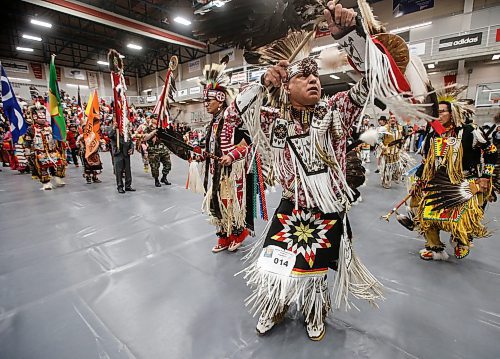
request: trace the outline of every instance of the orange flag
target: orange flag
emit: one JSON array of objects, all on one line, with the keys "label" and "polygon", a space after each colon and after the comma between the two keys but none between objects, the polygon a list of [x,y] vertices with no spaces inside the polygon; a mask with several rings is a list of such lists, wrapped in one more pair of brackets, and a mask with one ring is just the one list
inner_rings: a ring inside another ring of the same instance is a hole
[{"label": "orange flag", "polygon": [[97,91],[96,89],[93,94],[91,93],[85,112],[87,118],[86,122],[84,126],[83,134],[86,147],[85,158],[88,160],[93,153],[97,153],[99,147],[100,139],[99,130],[100,132],[100,122],[99,105]]}]

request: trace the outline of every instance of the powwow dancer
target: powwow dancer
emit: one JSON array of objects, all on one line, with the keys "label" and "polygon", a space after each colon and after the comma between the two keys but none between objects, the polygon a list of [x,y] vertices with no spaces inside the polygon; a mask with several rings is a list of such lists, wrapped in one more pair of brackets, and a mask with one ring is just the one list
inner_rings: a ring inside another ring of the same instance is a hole
[{"label": "powwow dancer", "polygon": [[[378,143],[375,147],[375,155],[377,166],[377,170],[376,168],[375,173],[380,173],[381,163],[380,165],[381,157],[382,147],[380,143]],[[383,115],[379,117],[378,122],[377,131],[379,134],[381,138],[381,134],[384,130],[384,129],[387,124],[387,120],[386,116]]]},{"label": "powwow dancer", "polygon": [[[465,124],[465,120],[473,115],[474,109],[458,99],[458,95],[464,88],[457,88],[439,95],[439,120],[444,128],[441,132],[431,129],[426,138],[422,149],[423,161],[416,174],[418,179],[412,189],[411,207],[415,216],[414,221],[415,227],[426,239],[425,248],[420,251],[420,257],[425,260],[445,260],[449,258],[440,239],[440,231],[450,232],[455,257],[460,260],[468,255],[471,247],[471,239],[485,237],[488,233],[482,222],[484,214],[484,205],[491,195],[493,175],[497,158],[497,149],[474,124]],[[402,217],[405,226],[409,227],[406,222],[411,221],[408,217]]]},{"label": "powwow dancer", "polygon": [[[28,125],[23,114],[21,107],[18,102],[4,68],[0,62],[1,82],[0,96],[2,100],[2,110],[0,113],[0,158],[3,162],[4,168],[8,161],[12,169],[18,170],[22,173],[27,167],[27,162],[24,156],[23,136],[27,131]],[[3,115],[7,118],[9,122],[3,123]]]},{"label": "powwow dancer", "polygon": [[[346,159],[346,139],[358,119],[367,100],[376,98],[383,104],[388,103],[395,107],[400,104],[402,112],[409,112],[416,117],[425,116],[400,93],[411,94],[412,85],[406,80],[409,57],[408,47],[400,37],[384,33],[383,27],[375,21],[366,1],[358,1],[362,16],[357,17],[355,12],[331,1],[324,12],[329,30],[345,51],[352,66],[366,76],[348,91],[338,93],[325,103],[320,102],[321,90],[316,61],[308,57],[309,53],[307,37],[315,33],[315,29],[307,35],[294,32],[270,45],[250,54],[246,60],[254,59],[256,63],[272,65],[263,77],[263,84],[271,87],[277,109],[274,116],[259,116],[257,111],[249,111],[257,116],[241,116],[249,131],[256,150],[261,154],[270,177],[274,177],[283,186],[283,198],[267,230],[246,257],[253,262],[243,272],[253,292],[246,301],[260,316],[256,329],[259,334],[265,334],[282,319],[290,305],[297,304],[304,315],[307,333],[311,340],[321,340],[325,333],[324,319],[333,306],[328,291],[327,273],[329,268],[337,270],[333,294],[334,308],[350,307],[349,293],[373,303],[382,297],[381,285],[362,264],[352,250],[352,233],[346,215],[352,195],[345,177]],[[261,89],[257,84],[244,89],[235,102],[237,108],[257,107]]]},{"label": "powwow dancer", "polygon": [[203,211],[209,214],[211,223],[216,226],[218,240],[217,245],[213,247],[212,252],[217,253],[227,249],[233,251],[240,247],[245,238],[253,231],[253,177],[253,173],[247,174],[247,156],[250,143],[247,131],[242,129],[240,117],[240,112],[236,111],[234,103],[230,103],[234,97],[235,91],[229,87],[230,77],[224,72],[226,65],[224,58],[221,64],[206,65],[204,71],[205,77],[203,81],[205,106],[207,112],[213,116],[206,130],[206,152],[213,154],[220,159],[208,155],[205,159],[205,167],[203,181],[205,192]]},{"label": "powwow dancer", "polygon": [[15,166],[16,167],[12,169],[18,170],[21,173],[29,173],[30,171],[27,158],[26,159],[26,154],[27,150],[26,145],[25,135],[23,135],[19,137],[18,141],[15,145],[14,158]]},{"label": "powwow dancer", "polygon": [[[258,151],[272,163],[270,172],[283,187],[283,198],[265,234],[248,255],[254,262],[244,270],[248,284],[255,289],[247,301],[260,315],[256,329],[259,335],[265,334],[282,318],[291,304],[297,303],[305,318],[307,333],[311,340],[321,340],[325,333],[324,320],[331,307],[327,278],[328,267],[339,271],[335,287],[335,306],[339,307],[343,303],[349,306],[347,298],[348,291],[371,302],[381,297],[381,285],[367,270],[352,252],[350,227],[345,214],[353,197],[345,178],[346,162],[346,141],[352,127],[359,118],[368,93],[367,82],[363,79],[348,92],[341,92],[326,102],[320,102],[321,88],[316,61],[308,57],[310,51],[309,34],[293,32],[287,37],[257,51],[253,56],[262,64],[279,63],[267,70],[263,78],[263,85],[275,87],[270,91],[279,96],[275,102],[277,115],[251,119],[243,117]],[[356,23],[355,12],[330,2],[325,12],[330,32],[346,49],[349,56],[357,52],[354,42],[358,32],[351,33]],[[249,97],[252,89],[248,88],[241,94],[242,98]],[[358,56],[354,59],[361,68],[363,59]]]},{"label": "powwow dancer", "polygon": [[[56,55],[52,54],[49,69],[49,81],[48,104],[48,115],[47,119],[50,119],[50,125],[52,129],[51,136],[54,141],[54,149],[57,153],[56,166],[51,168],[55,173],[55,178],[57,186],[64,186],[65,184],[64,180],[67,162],[66,159],[66,135],[67,131],[66,126],[66,120],[63,109],[61,98],[61,92],[59,89],[57,81],[57,73],[55,63],[55,59]],[[53,156],[49,155],[48,157],[55,161]]]},{"label": "powwow dancer", "polygon": [[90,97],[85,112],[86,118],[83,127],[83,134],[79,136],[79,141],[80,155],[84,169],[84,174],[87,184],[96,183],[101,183],[102,181],[98,178],[98,174],[102,171],[102,163],[99,156],[100,140],[100,118],[99,105],[97,91],[93,92]]},{"label": "powwow dancer", "polygon": [[52,129],[47,120],[48,116],[47,109],[38,102],[34,105],[29,108],[33,122],[26,135],[31,139],[31,145],[30,152],[34,166],[32,176],[38,178],[43,185],[41,189],[50,191],[53,187],[50,180],[53,175],[57,186],[64,186],[63,178],[65,177],[65,160],[62,151],[58,150],[57,145],[57,141],[53,139]]},{"label": "powwow dancer", "polygon": [[144,130],[150,125],[151,121],[151,117],[147,116],[144,120],[144,122],[139,125],[134,135],[134,139],[136,147],[136,150],[140,153],[143,163],[144,173],[149,173],[149,164],[148,147],[146,141],[143,140]]},{"label": "powwow dancer", "polygon": [[[361,160],[363,164],[371,162],[370,157],[371,147],[369,143],[362,143],[360,146],[360,154]],[[365,117],[361,126],[360,127],[359,132],[360,134],[364,133],[369,130],[370,130],[370,125],[369,123],[370,119],[369,117]]]},{"label": "powwow dancer", "polygon": [[389,119],[389,123],[383,127],[379,133],[380,135],[380,163],[381,183],[383,187],[387,189],[391,187],[391,181],[395,181],[396,183],[402,180],[403,175],[411,162],[411,159],[408,155],[402,148],[404,144],[404,134],[403,127],[399,125],[395,115],[391,114]]}]

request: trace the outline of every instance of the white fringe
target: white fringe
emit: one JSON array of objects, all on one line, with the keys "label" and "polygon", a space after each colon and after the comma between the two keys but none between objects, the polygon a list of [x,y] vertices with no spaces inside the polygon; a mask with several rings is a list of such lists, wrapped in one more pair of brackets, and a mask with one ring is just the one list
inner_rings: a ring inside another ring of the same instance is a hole
[{"label": "white fringe", "polygon": [[[222,216],[221,220],[211,215],[210,206],[210,201],[212,194],[213,185],[208,189],[202,204],[202,212],[209,215],[209,222],[213,225],[221,228],[226,234],[231,235],[233,228],[240,228],[245,226],[246,210],[246,179],[245,160],[240,160],[232,163],[232,167],[230,175],[228,176],[223,173],[221,177],[221,182],[220,189],[218,194],[219,208]],[[242,203],[239,202],[237,193],[238,189],[237,182],[239,182],[243,180],[242,199]],[[227,206],[224,205],[221,193],[225,192],[223,187],[227,188],[228,198],[223,198],[227,201]]]},{"label": "white fringe", "polygon": [[202,167],[203,167],[200,163],[195,161],[191,161],[189,165],[188,184],[188,189],[189,189],[194,192],[197,193],[203,194],[205,192],[204,188],[204,184],[202,178]]},{"label": "white fringe", "polygon": [[[379,50],[371,38],[367,35],[366,48],[367,61],[370,71],[366,71],[366,78],[369,89],[369,93],[365,105],[369,103],[375,107],[374,101],[376,97],[384,102],[391,111],[395,113],[398,117],[410,117],[419,120],[433,121],[433,117],[425,113],[425,108],[432,104],[424,104],[412,103],[412,101],[417,99],[410,93],[400,93],[396,85],[396,77],[390,65],[388,57]],[[419,98],[425,94],[416,94]]]},{"label": "white fringe", "polygon": [[[300,180],[306,199],[306,208],[313,208],[317,206],[322,212],[327,213],[338,212],[343,210],[345,202],[342,201],[342,196],[336,194],[333,188],[337,188],[338,192],[336,193],[342,193],[339,189],[338,184],[330,173],[329,171],[323,173],[310,176],[307,175],[296,157],[292,153],[292,159],[297,170],[297,176]],[[294,202],[298,203],[297,195]],[[327,185],[331,183],[334,185]]]},{"label": "white fringe", "polygon": [[[268,317],[272,317],[282,312],[285,307],[295,303],[304,313],[309,320],[316,321],[320,319],[320,315],[327,314],[331,308],[330,296],[327,290],[327,283],[326,274],[299,276],[284,276],[265,271],[258,267],[258,260],[262,251],[264,242],[272,222],[270,220],[262,235],[252,246],[242,260],[252,263],[234,276],[245,273],[244,277],[247,281],[247,285],[253,289],[252,293],[245,301],[246,306],[251,306],[250,311],[255,315],[260,312]],[[376,300],[383,300],[382,284],[377,280],[361,262],[352,249],[352,243],[347,234],[346,219],[344,216],[344,234],[341,240],[339,252],[338,268],[332,291],[335,310],[344,306],[347,311],[352,307],[359,309],[349,298],[350,293],[356,298],[366,300],[377,308]],[[314,318],[308,318],[312,312]]]},{"label": "white fringe", "polygon": [[308,323],[318,324],[322,322],[323,314],[327,314],[331,308],[331,304],[330,295],[327,289],[327,281],[325,273],[315,276],[309,275],[305,277],[284,276],[261,270],[256,261],[243,270],[246,273],[244,277],[247,281],[247,285],[253,288],[253,292],[245,301],[245,305],[250,307],[250,311],[254,316],[259,313],[267,317],[272,318],[283,312],[285,308],[293,304],[302,309]]},{"label": "white fringe", "polygon": [[381,156],[380,167],[381,178],[383,183],[388,182],[392,180],[396,181],[400,181],[403,177],[408,168],[414,164],[413,159],[404,151],[400,151],[398,160],[393,162],[387,162],[385,154]]},{"label": "white fringe", "polygon": [[318,207],[323,213],[339,212],[343,210],[349,199],[352,199],[352,192],[349,187],[346,180],[341,167],[336,157],[332,143],[331,132],[324,132],[319,129],[311,127],[309,132],[311,137],[311,148],[306,150],[310,151],[310,155],[313,159],[319,157],[317,145],[321,148],[323,152],[329,156],[329,160],[334,163],[334,167],[328,166],[326,172],[313,175],[308,175],[302,166],[299,159],[290,148],[290,153],[292,161],[293,169],[291,169],[285,164],[284,150],[280,150],[274,149],[275,167],[278,167],[277,172],[295,176],[295,198],[294,202],[298,204],[298,183],[301,183],[306,199],[306,204],[308,208]]},{"label": "white fringe", "polygon": [[272,223],[272,220],[269,220],[264,229],[262,234],[257,241],[255,241],[252,245],[243,247],[243,252],[249,252],[241,259],[246,263],[250,263],[257,262],[262,250],[266,237]]},{"label": "white fringe", "polygon": [[332,293],[333,297],[334,308],[339,309],[344,305],[346,310],[349,310],[352,306],[358,310],[360,309],[348,298],[351,293],[355,298],[367,300],[371,304],[378,308],[376,300],[383,300],[383,286],[369,271],[361,262],[352,249],[352,243],[347,234],[346,220],[344,217],[344,232],[340,244],[337,274],[335,279]]},{"label": "white fringe", "polygon": [[[245,127],[248,131],[252,140],[253,146],[257,152],[261,155],[261,159],[264,165],[269,166],[273,163],[271,158],[272,150],[268,139],[261,126],[261,109],[264,98],[264,93],[259,91],[255,99],[249,107],[240,115]],[[247,167],[251,168],[253,163],[254,157]]]}]

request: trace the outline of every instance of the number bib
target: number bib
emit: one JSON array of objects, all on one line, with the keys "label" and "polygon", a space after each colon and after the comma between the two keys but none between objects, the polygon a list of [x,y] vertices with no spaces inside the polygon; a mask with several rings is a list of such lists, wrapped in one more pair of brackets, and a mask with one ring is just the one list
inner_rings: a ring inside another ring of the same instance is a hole
[{"label": "number bib", "polygon": [[271,245],[264,248],[263,249],[257,263],[258,267],[264,270],[277,274],[288,276],[290,275],[295,265],[296,259],[296,254],[292,252],[273,245]]}]

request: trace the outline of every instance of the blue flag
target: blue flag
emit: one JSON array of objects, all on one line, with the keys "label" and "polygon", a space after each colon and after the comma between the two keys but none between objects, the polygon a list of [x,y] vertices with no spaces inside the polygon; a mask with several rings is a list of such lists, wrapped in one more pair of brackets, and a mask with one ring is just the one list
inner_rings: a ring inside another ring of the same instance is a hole
[{"label": "blue flag", "polygon": [[12,87],[8,79],[4,69],[0,63],[1,73],[1,79],[2,93],[1,91],[4,112],[10,123],[10,128],[12,135],[13,142],[17,143],[20,136],[24,135],[27,132],[28,126],[23,116],[22,111],[18,102],[16,98]]}]

